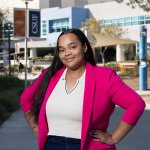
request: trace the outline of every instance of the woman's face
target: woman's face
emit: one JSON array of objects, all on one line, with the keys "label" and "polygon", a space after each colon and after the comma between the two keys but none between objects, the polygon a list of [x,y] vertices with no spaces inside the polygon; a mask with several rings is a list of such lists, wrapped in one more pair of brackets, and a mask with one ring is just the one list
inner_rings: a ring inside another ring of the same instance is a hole
[{"label": "woman's face", "polygon": [[60,59],[64,65],[68,68],[73,70],[78,69],[81,67],[83,67],[85,64],[84,54],[86,51],[86,44],[84,47],[78,39],[77,36],[72,33],[67,33],[69,34],[65,34],[60,37],[58,43],[59,51],[59,55]]}]

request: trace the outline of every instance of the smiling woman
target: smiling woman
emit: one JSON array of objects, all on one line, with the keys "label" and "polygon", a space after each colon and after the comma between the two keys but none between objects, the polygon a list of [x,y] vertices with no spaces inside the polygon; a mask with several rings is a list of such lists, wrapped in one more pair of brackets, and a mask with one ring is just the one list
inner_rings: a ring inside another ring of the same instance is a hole
[{"label": "smiling woman", "polygon": [[[32,85],[29,86],[23,93],[21,97],[21,104],[27,120],[34,133],[38,138],[39,150],[97,150],[95,149],[102,150],[107,149],[112,150],[116,150],[116,144],[124,138],[137,122],[144,110],[145,104],[141,97],[123,82],[113,69],[96,66],[92,49],[87,38],[81,30],[77,29],[68,29],[60,34],[57,41],[57,47],[54,58],[50,67],[43,72]],[[116,104],[117,105],[126,110],[125,111],[120,122],[112,133],[108,133],[107,129],[109,125],[109,120],[114,110]]]},{"label": "smiling woman", "polygon": [[71,34],[68,34],[64,35],[59,38],[59,55],[60,59],[65,66],[71,70],[75,69],[84,70],[85,68],[84,52],[85,54],[87,50],[86,42],[85,45],[82,45],[80,41],[77,39],[76,35],[69,33]]}]

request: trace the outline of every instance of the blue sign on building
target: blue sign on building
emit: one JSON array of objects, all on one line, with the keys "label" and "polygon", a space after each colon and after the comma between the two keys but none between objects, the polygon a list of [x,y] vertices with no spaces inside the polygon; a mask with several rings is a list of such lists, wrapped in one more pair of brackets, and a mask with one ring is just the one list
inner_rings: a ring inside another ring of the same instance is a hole
[{"label": "blue sign on building", "polygon": [[29,37],[40,37],[40,11],[38,10],[29,10]]}]

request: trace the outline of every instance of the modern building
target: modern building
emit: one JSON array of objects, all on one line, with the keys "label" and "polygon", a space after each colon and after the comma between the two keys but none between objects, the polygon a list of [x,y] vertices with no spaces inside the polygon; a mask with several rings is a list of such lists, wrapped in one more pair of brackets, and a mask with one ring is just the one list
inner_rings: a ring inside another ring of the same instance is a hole
[{"label": "modern building", "polygon": [[[16,8],[24,8],[26,7],[24,2],[21,0],[1,0],[0,3],[0,10],[7,11],[9,12],[7,17],[8,21],[12,22],[11,23],[10,30],[11,41],[10,39],[10,52],[13,53],[15,52],[15,45],[16,41],[14,41],[13,36],[13,9]],[[3,43],[4,44],[0,45],[0,60],[4,60],[2,61],[7,64],[8,62],[8,49],[9,45],[7,44],[9,44],[8,39],[8,30],[4,28],[3,33],[4,33],[3,36]],[[42,7],[41,5],[40,7],[40,2],[39,0],[35,0],[31,2],[28,5],[28,7],[34,9],[38,9]],[[46,3],[45,4],[46,6]],[[4,23],[5,25],[5,22]]]},{"label": "modern building", "polygon": [[[28,42],[28,46],[30,49],[30,57],[33,57],[42,56],[46,54],[51,54],[53,55],[55,47],[56,47],[56,41],[60,33],[65,30],[71,28],[80,28],[83,21],[84,23],[88,17],[89,13],[88,9],[84,8],[80,8],[70,7],[65,8],[53,7],[55,8],[51,8],[43,9],[41,11],[41,39],[37,40],[29,40]],[[17,52],[18,51],[19,52],[23,51],[24,46],[24,42],[17,42],[16,44],[18,48]]]},{"label": "modern building", "polygon": [[[149,31],[150,25],[150,13],[146,12],[141,9],[137,7],[134,9],[124,3],[119,4],[114,0],[69,0],[71,1],[63,0],[48,0],[43,2],[42,0],[35,0],[30,2],[28,6],[35,9],[41,9],[41,38],[37,39],[29,39],[28,44],[29,53],[29,57],[42,56],[46,54],[53,53],[56,46],[56,41],[59,34],[66,29],[74,27],[75,28],[80,28],[82,23],[88,18],[92,18],[97,20],[103,20],[104,25],[115,24],[124,29],[124,34],[122,38],[134,40],[139,41],[140,27],[144,24],[147,28],[148,42],[150,42],[150,35]],[[110,58],[110,60],[123,61],[127,59],[133,60],[139,49],[137,44],[133,44],[119,44],[109,47],[109,49],[106,53]],[[24,8],[25,4],[20,0],[1,0],[0,8],[11,8],[10,11],[14,7],[18,7]],[[24,45],[24,41],[18,40],[12,44],[12,48],[18,53],[22,53],[23,58]],[[1,52],[8,51],[7,48],[1,47]],[[150,54],[149,50],[150,46],[148,45],[148,51]]]},{"label": "modern building", "polygon": [[[60,33],[64,30],[68,28],[77,27],[75,28],[80,28],[82,22],[84,22],[88,17],[88,13],[89,15],[88,9],[83,8],[79,7],[80,8],[67,7],[70,6],[82,6],[83,7],[84,2],[79,0],[72,0],[68,2],[69,1],[61,0],[47,0],[43,2],[42,0],[34,0],[28,3],[28,8],[31,9],[41,9],[41,38],[37,39],[28,39],[29,57],[31,57],[42,56],[46,54],[53,53],[54,47],[55,47],[56,39]],[[11,22],[13,22],[13,8],[25,8],[25,3],[21,0],[1,0],[0,7],[3,10],[9,10],[9,15],[8,17]],[[25,45],[24,40],[11,37],[11,52],[16,53],[22,56],[23,58],[24,53],[23,53]],[[0,58],[4,60],[7,64],[6,60],[8,60],[8,38],[7,36],[8,32],[6,29],[4,32],[4,38],[3,36],[4,43],[0,48]],[[12,36],[13,34],[13,28],[12,26],[10,32]]]},{"label": "modern building", "polygon": [[[140,35],[140,29],[142,25],[146,26],[147,30],[147,36],[148,42],[149,44],[150,40],[150,12],[147,12],[143,10],[137,6],[137,7],[133,9],[133,8],[123,3],[118,4],[117,2],[113,1],[108,1],[110,2],[103,3],[99,3],[87,5],[86,4],[85,8],[88,8],[90,13],[88,17],[93,18],[97,20],[97,21],[102,20],[105,25],[115,24],[122,28],[124,32],[122,38],[127,39],[129,39],[139,41]],[[139,50],[138,43],[137,45],[133,44],[129,45],[116,45],[115,50],[116,48],[116,60],[119,61],[124,61],[125,59],[125,55],[128,55],[129,58],[127,59],[133,59],[136,54],[138,54]],[[148,44],[147,51],[149,54],[150,52],[150,45]]]}]

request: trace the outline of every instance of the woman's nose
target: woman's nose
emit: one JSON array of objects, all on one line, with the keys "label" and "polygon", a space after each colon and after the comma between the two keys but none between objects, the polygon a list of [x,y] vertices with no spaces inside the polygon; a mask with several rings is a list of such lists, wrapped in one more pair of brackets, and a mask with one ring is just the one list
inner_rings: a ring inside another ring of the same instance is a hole
[{"label": "woman's nose", "polygon": [[65,53],[66,56],[71,55],[71,51],[70,50],[66,50]]}]

